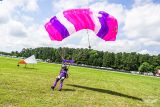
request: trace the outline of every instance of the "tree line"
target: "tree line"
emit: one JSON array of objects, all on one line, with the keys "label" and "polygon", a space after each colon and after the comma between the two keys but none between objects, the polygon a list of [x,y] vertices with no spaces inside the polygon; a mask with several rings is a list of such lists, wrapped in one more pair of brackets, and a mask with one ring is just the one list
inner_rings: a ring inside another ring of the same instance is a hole
[{"label": "tree line", "polygon": [[[63,57],[66,59],[74,59],[76,64],[83,64],[87,65],[105,67],[112,68],[120,70],[135,71],[141,71],[140,65],[146,65],[147,62],[147,64],[150,69],[147,71],[152,72],[154,71],[156,67],[160,65],[160,54],[158,55],[141,54],[134,52],[129,53],[123,52],[115,53],[111,52],[107,52],[99,51],[91,49],[87,49],[77,48],[79,49],[71,48],[66,48],[68,47],[60,48],[42,47],[38,47],[40,48],[31,49],[33,48],[25,48],[20,51],[21,52],[16,51],[12,51],[10,54],[14,56],[23,57],[28,57],[34,54],[37,59],[47,60],[47,61],[51,62],[55,62],[60,63],[61,61],[61,57]],[[142,71],[144,71],[143,69]],[[144,63],[146,64],[143,64]]]}]

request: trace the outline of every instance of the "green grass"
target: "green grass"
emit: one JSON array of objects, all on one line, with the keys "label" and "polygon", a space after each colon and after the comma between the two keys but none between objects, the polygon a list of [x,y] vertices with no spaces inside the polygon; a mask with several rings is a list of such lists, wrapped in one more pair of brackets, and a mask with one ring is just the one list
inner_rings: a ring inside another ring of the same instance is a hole
[{"label": "green grass", "polygon": [[51,90],[50,87],[58,74],[60,69],[60,65],[54,64],[42,63],[38,63],[32,70],[32,65],[29,65],[28,68],[24,68],[24,66],[16,67],[18,59],[15,59],[0,57],[0,107],[10,107],[14,106],[19,107],[75,107],[151,107],[149,106],[156,107],[160,107],[160,78],[141,76],[108,71],[104,70],[99,70],[87,68],[84,68],[72,66],[69,71],[69,78],[64,81],[63,91],[59,92],[58,89],[58,85],[54,91]]}]

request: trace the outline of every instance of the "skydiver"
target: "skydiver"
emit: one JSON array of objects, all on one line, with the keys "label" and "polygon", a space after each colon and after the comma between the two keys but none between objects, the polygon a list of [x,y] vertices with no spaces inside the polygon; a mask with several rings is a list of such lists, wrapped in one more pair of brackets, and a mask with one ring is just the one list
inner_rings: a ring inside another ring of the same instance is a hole
[{"label": "skydiver", "polygon": [[68,70],[69,66],[66,66],[68,65],[64,63],[61,68],[59,75],[56,79],[53,85],[52,87],[51,85],[51,88],[53,91],[56,86],[59,80],[60,80],[59,92],[60,91],[62,90],[63,82],[65,78],[68,78]]}]

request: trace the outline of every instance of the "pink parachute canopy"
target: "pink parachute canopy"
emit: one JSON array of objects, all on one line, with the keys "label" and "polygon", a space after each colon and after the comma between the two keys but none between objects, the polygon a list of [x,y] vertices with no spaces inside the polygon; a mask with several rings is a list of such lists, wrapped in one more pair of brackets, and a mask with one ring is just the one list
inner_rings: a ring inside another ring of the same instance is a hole
[{"label": "pink parachute canopy", "polygon": [[117,21],[114,17],[103,11],[95,12],[94,12],[89,9],[72,9],[68,10],[62,12],[64,13],[60,13],[50,19],[50,21],[45,24],[45,28],[47,31],[51,39],[52,40],[61,41],[71,35],[71,34],[83,29],[89,29],[96,33],[96,35],[106,41],[115,41],[118,29],[118,25]]}]

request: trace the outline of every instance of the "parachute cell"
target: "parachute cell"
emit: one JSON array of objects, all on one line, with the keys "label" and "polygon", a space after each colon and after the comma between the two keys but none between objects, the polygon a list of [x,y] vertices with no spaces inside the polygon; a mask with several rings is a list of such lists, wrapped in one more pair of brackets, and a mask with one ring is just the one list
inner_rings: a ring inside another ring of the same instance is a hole
[{"label": "parachute cell", "polygon": [[47,31],[51,39],[52,40],[61,41],[65,38],[71,35],[71,34],[83,29],[89,29],[96,33],[96,35],[106,41],[114,41],[116,38],[117,33],[118,29],[118,25],[117,21],[114,17],[103,11],[99,11],[98,13],[94,12],[89,9],[73,9],[64,11],[62,12],[64,13],[60,13],[50,19],[50,21],[45,24],[45,28]]}]

